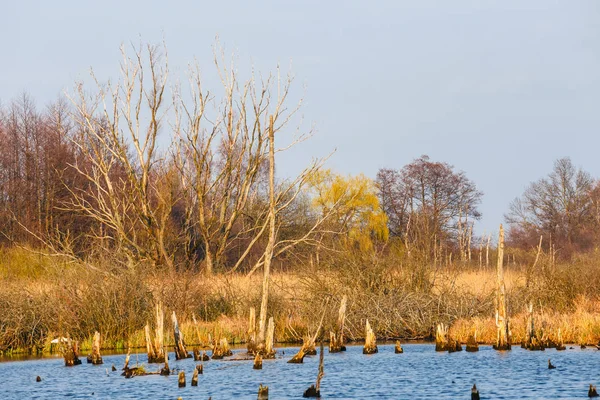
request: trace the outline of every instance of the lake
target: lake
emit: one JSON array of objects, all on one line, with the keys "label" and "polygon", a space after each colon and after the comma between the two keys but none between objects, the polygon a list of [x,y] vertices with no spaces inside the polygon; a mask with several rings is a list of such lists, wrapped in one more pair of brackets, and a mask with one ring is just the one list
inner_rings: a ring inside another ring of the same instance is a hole
[{"label": "lake", "polygon": [[[600,383],[600,352],[594,348],[581,349],[577,347],[560,352],[552,349],[532,353],[515,346],[510,352],[497,352],[489,346],[480,346],[480,352],[435,353],[433,344],[403,344],[404,354],[395,354],[393,344],[379,345],[379,354],[362,355],[362,346],[348,346],[348,352],[329,354],[326,347],[324,362],[325,375],[321,384],[322,399],[469,399],[471,386],[476,383],[482,399],[567,399],[586,398],[589,384]],[[306,357],[303,364],[287,364],[298,347],[279,348],[277,360],[263,360],[263,370],[253,370],[251,361],[212,360],[204,363],[204,374],[199,376],[199,387],[190,387],[195,362],[191,359],[174,362],[174,353],[170,353],[170,368],[185,371],[188,387],[178,388],[176,374],[166,377],[155,375],[126,379],[120,375],[125,354],[103,355],[104,365],[98,366],[88,365],[82,356],[83,365],[65,368],[62,358],[54,357],[0,362],[0,393],[3,399],[24,398],[47,399],[61,398],[84,399],[208,399],[256,399],[259,384],[268,385],[270,399],[298,399],[309,386],[315,382],[318,370],[318,356]],[[146,353],[138,353],[137,358],[140,364],[145,364]],[[148,371],[159,370],[159,364],[146,365]],[[550,371],[547,366],[548,357],[557,368]],[[130,366],[136,365],[136,355],[132,353]],[[117,367],[118,372],[111,372],[112,363]],[[35,382],[38,375],[42,377],[42,382]]]}]

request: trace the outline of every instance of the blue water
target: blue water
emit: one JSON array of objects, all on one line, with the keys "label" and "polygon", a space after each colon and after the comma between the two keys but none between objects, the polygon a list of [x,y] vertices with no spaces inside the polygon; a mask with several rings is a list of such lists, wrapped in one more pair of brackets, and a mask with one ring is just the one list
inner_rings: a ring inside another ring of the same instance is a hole
[{"label": "blue water", "polygon": [[[361,346],[349,346],[347,352],[334,354],[325,353],[324,364],[325,375],[320,386],[323,399],[470,399],[470,387],[476,382],[482,399],[586,399],[589,385],[600,383],[600,351],[589,348],[581,351],[578,347],[564,351],[548,350],[541,352],[530,352],[517,347],[508,352],[498,352],[487,346],[482,346],[478,353],[435,353],[433,344],[404,344],[404,354],[395,354],[393,345],[379,345],[379,354],[363,355]],[[204,374],[199,376],[199,387],[189,387],[195,363],[192,359],[170,362],[171,369],[185,370],[188,386],[178,389],[177,374],[166,377],[155,375],[126,379],[120,374],[125,355],[104,355],[104,365],[98,366],[87,364],[71,367],[65,367],[61,358],[48,358],[0,363],[0,399],[48,399],[61,398],[84,399],[206,399],[256,399],[259,384],[268,385],[270,399],[298,399],[315,380],[318,369],[318,356],[306,357],[304,364],[291,364],[285,363],[298,349],[285,347],[276,360],[263,360],[263,370],[253,370],[251,361],[212,360],[204,363]],[[141,365],[146,362],[146,354],[140,353],[137,357]],[[557,368],[552,371],[547,368],[548,357]],[[158,370],[159,364],[146,365],[148,371]],[[136,355],[132,354],[130,365],[136,365]],[[112,363],[117,367],[118,372],[110,372]],[[36,383],[35,378],[39,375],[43,382]]]}]

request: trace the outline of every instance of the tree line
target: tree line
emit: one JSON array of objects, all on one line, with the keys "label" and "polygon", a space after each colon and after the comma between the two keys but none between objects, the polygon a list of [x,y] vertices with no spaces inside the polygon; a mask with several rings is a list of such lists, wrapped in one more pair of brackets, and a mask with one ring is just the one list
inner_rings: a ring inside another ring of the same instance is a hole
[{"label": "tree line", "polygon": [[[130,267],[140,263],[213,272],[253,271],[264,266],[268,247],[277,265],[318,262],[323,255],[350,249],[369,253],[393,246],[406,256],[434,265],[452,254],[461,261],[470,261],[472,249],[485,238],[475,237],[474,222],[482,218],[479,208],[484,195],[472,180],[449,164],[422,156],[398,169],[382,168],[373,181],[362,175],[345,177],[324,168],[326,158],[316,159],[296,176],[286,179],[274,177],[268,163],[270,150],[278,157],[311,135],[293,127],[301,103],[293,104],[289,98],[294,77],[277,74],[262,78],[252,75],[245,80],[217,53],[213,62],[223,85],[214,93],[204,88],[198,65],[190,67],[189,89],[184,92],[179,85],[170,85],[167,55],[159,48],[150,46],[130,56],[123,52],[122,73],[117,83],[97,83],[91,90],[81,83],[67,96],[39,110],[33,98],[26,93],[0,108],[0,243],[4,246],[25,245],[80,260],[90,260],[108,251],[119,266]],[[526,249],[536,246],[542,235],[545,247],[565,257],[594,249],[600,238],[600,183],[566,158],[557,160],[548,176],[530,184],[524,193],[511,204],[507,215],[510,245]],[[272,139],[283,144],[271,146]]]}]

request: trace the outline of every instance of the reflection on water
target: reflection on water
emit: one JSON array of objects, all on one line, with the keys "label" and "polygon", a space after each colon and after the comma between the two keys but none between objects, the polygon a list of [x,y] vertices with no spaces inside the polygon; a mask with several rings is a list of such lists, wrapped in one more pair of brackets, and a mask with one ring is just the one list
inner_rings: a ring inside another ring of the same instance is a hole
[{"label": "reflection on water", "polygon": [[[364,356],[360,346],[349,346],[346,353],[325,354],[325,376],[322,381],[321,390],[324,399],[465,399],[469,398],[471,386],[476,383],[483,399],[563,399],[586,398],[589,384],[600,383],[600,352],[594,349],[558,351],[531,352],[516,348],[509,352],[500,353],[487,346],[481,346],[479,353],[435,353],[433,344],[404,344],[405,354],[394,354],[394,345],[379,345],[379,354]],[[136,399],[141,398],[164,399],[188,398],[207,399],[210,395],[214,400],[235,398],[256,399],[258,384],[268,385],[270,399],[302,398],[302,392],[316,380],[319,356],[306,357],[304,364],[286,364],[297,348],[285,348],[285,355],[275,360],[264,360],[262,370],[252,370],[252,361],[210,361],[204,363],[204,374],[200,376],[198,388],[189,386],[195,362],[191,359],[175,361],[171,352],[171,368],[185,371],[188,382],[187,388],[177,388],[177,375],[166,377],[156,375],[126,379],[117,372],[111,372],[111,365],[115,364],[120,371],[126,357],[122,354],[103,356],[105,364],[100,366],[88,364],[72,367],[64,367],[62,359],[55,357],[0,363],[0,393],[4,399],[23,398],[49,399],[67,397],[77,399]],[[146,362],[146,354],[131,356],[131,364]],[[557,368],[553,370],[547,370],[548,357]],[[159,365],[153,364],[146,369],[158,371]],[[42,382],[36,383],[36,375],[42,376]]]}]

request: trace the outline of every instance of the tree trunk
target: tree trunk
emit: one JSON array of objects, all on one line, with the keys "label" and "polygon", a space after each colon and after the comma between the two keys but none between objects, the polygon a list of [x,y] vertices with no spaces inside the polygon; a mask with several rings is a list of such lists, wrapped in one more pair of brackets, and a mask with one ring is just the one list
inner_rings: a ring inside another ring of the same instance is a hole
[{"label": "tree trunk", "polygon": [[499,233],[498,248],[497,273],[497,285],[496,308],[496,323],[498,331],[497,334],[497,342],[494,348],[498,350],[510,350],[510,333],[509,322],[507,312],[506,299],[506,295],[503,266],[504,246],[504,231],[502,225],[500,225]]}]

